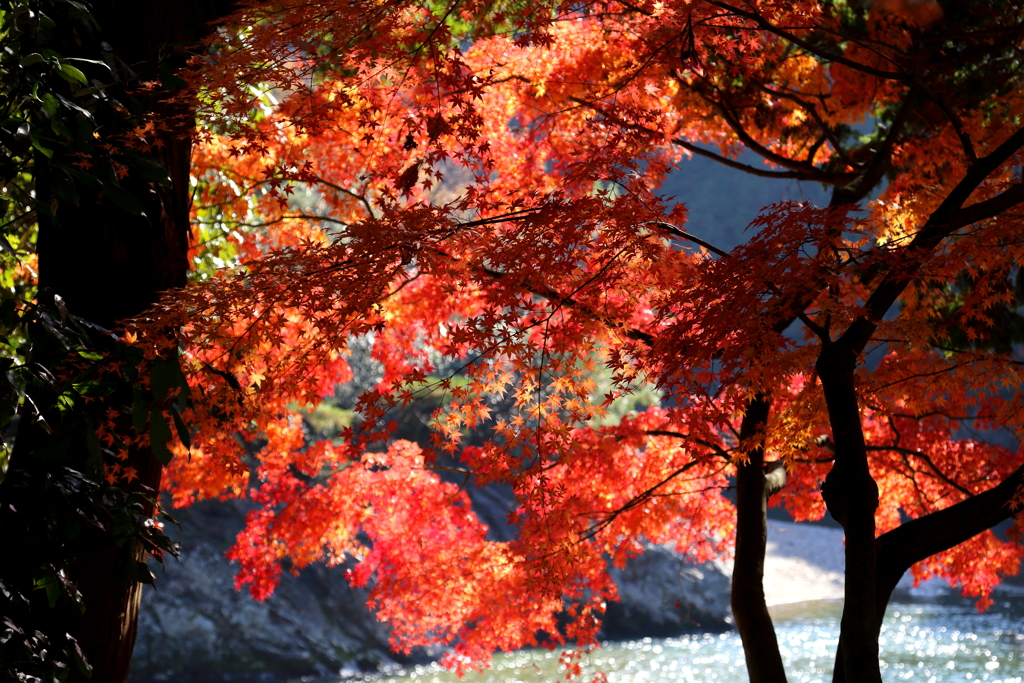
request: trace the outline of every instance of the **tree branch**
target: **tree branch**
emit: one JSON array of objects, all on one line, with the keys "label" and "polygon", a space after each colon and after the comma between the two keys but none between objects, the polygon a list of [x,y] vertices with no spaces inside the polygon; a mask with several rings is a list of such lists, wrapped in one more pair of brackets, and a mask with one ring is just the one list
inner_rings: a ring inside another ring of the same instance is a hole
[{"label": "tree branch", "polygon": [[601,531],[611,525],[620,515],[645,503],[653,497],[657,490],[677,477],[703,462],[702,460],[693,460],[677,469],[659,482],[633,497],[617,509],[608,513],[606,517],[599,522],[595,523],[586,531],[581,534],[580,540],[586,540],[592,538]]},{"label": "tree branch", "polygon": [[951,222],[954,229],[958,229],[979,221],[994,217],[1008,210],[1024,201],[1024,183],[1017,183],[1007,190],[992,198],[968,206],[958,211]]},{"label": "tree branch", "polygon": [[349,196],[360,201],[366,209],[370,218],[377,218],[371,204],[366,196],[360,194],[331,182],[321,177],[317,176],[315,182],[330,188],[336,191]]},{"label": "tree branch", "polygon": [[759,177],[782,179],[808,180],[821,182],[824,173],[809,173],[805,171],[774,171],[758,168],[729,158],[698,146],[681,138],[673,138],[672,143],[700,156],[706,157],[731,168]]},{"label": "tree branch", "polygon": [[833,196],[833,206],[836,202],[853,204],[857,202],[873,188],[882,178],[890,165],[890,158],[891,152],[897,140],[905,125],[911,110],[912,90],[904,96],[902,103],[881,146],[873,155],[871,159],[850,183],[838,189]]},{"label": "tree branch", "polygon": [[[826,138],[829,141],[842,161],[852,167],[860,166],[851,159],[843,148],[830,125],[824,121],[817,108],[795,93],[769,87],[758,80],[751,78],[751,82],[762,91],[773,96],[793,101],[806,111],[817,124],[823,135],[823,139],[814,146],[814,152]],[[813,152],[806,161],[810,162],[813,158]]]},{"label": "tree branch", "polygon": [[684,433],[667,430],[648,430],[643,433],[648,436],[659,436],[677,438],[689,441],[713,451],[715,454],[731,463],[732,458],[729,452],[718,445],[712,442]]},{"label": "tree branch", "polygon": [[883,611],[898,581],[912,565],[936,554],[948,550],[1005,520],[1016,514],[1010,505],[1024,484],[1024,464],[995,487],[951,506],[905,523],[876,539],[878,571],[877,600]]},{"label": "tree branch", "polygon": [[919,272],[924,263],[940,243],[956,229],[998,214],[1024,200],[1024,184],[1018,184],[994,198],[963,208],[963,204],[984,180],[1024,145],[1024,128],[1021,128],[989,154],[970,167],[964,176],[930,217],[909,245],[903,250],[906,255],[898,264],[892,267],[870,295],[861,314],[850,326],[837,343],[846,345],[855,353],[859,354],[870,339],[880,320]]},{"label": "tree branch", "polygon": [[[794,34],[773,25],[755,12],[746,11],[725,2],[710,0],[710,4],[714,5],[753,22],[760,28],[778,36],[821,58],[882,79],[902,81],[908,80],[906,74],[898,71],[890,71],[874,68],[860,63],[840,55],[817,47],[799,38]],[[848,41],[850,36],[844,36]]]},{"label": "tree branch", "polygon": [[[813,166],[807,162],[796,161],[771,152],[755,141],[744,131],[741,138],[755,152],[781,166],[792,168],[796,167],[803,170],[775,171],[758,168],[729,158],[698,146],[682,138],[675,138],[670,141],[694,154],[711,159],[728,167],[759,177],[782,179],[806,180],[831,184],[836,184],[856,177],[854,173],[830,173]],[[570,100],[582,107],[588,108],[606,117],[627,128],[653,135],[657,132],[642,125],[624,121],[602,109],[593,102],[572,96]],[[712,99],[707,101],[717,105]]]},{"label": "tree branch", "polygon": [[713,100],[699,92],[704,100],[719,110],[724,120],[743,143],[751,150],[770,162],[797,172],[804,172],[810,174],[815,179],[832,175],[823,171],[809,162],[792,159],[773,151],[756,140],[743,126],[737,113],[732,106],[721,100]]},{"label": "tree branch", "polygon": [[894,452],[917,457],[925,461],[925,462],[936,476],[938,478],[953,488],[968,496],[973,496],[972,492],[963,486],[951,479],[937,467],[933,460],[924,452],[912,449],[889,445],[875,446],[869,445],[865,447],[867,451],[886,452]]},{"label": "tree branch", "polygon": [[694,243],[719,256],[728,256],[727,252],[687,232],[682,230],[671,224],[660,221],[650,223],[667,231],[674,236]]},{"label": "tree branch", "polygon": [[777,460],[766,464],[764,469],[765,475],[765,495],[766,499],[780,491],[785,487],[787,480],[787,472],[785,464],[782,460]]}]

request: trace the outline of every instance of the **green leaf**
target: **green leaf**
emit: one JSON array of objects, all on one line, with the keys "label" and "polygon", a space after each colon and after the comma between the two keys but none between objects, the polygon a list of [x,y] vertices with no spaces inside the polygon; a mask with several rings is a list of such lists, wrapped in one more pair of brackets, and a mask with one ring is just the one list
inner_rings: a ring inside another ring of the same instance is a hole
[{"label": "green leaf", "polygon": [[17,259],[17,254],[14,248],[10,243],[6,237],[0,232],[0,249],[7,252],[13,256]]},{"label": "green leaf", "polygon": [[103,183],[103,190],[110,199],[119,207],[129,213],[135,215],[144,215],[144,207],[142,201],[133,195],[129,193],[115,183],[107,181]]},{"label": "green leaf", "polygon": [[69,129],[59,120],[51,121],[51,130],[59,136],[69,141],[72,141],[72,135]]},{"label": "green leaf", "polygon": [[167,447],[167,442],[171,439],[172,435],[165,418],[160,410],[152,410],[150,414],[149,425],[150,443],[153,454],[162,465],[168,465],[173,455]]},{"label": "green leaf", "polygon": [[60,65],[58,72],[66,81],[73,83],[78,83],[84,85],[88,84],[88,80],[82,71],[75,67],[66,63]]},{"label": "green leaf", "polygon": [[33,65],[44,61],[43,55],[39,53],[33,53],[28,55],[21,60],[20,65],[23,68],[27,68]]},{"label": "green leaf", "polygon": [[105,62],[101,60],[90,59],[77,57],[69,57],[64,59],[69,62],[75,62],[94,65],[102,67],[109,71],[110,69],[109,65]]},{"label": "green leaf", "polygon": [[50,608],[55,607],[60,595],[60,587],[59,580],[50,568],[44,565],[44,571],[43,576],[34,580],[34,588],[45,590]]},{"label": "green leaf", "polygon": [[179,413],[176,407],[172,405],[171,410],[172,416],[178,436],[185,448],[190,451],[191,449],[190,435],[187,427]]},{"label": "green leaf", "polygon": [[50,119],[54,119],[60,106],[58,99],[54,95],[47,93],[42,96],[42,105],[44,110]]},{"label": "green leaf", "polygon": [[32,146],[38,151],[43,154],[48,158],[52,158],[54,151],[50,148],[44,145],[37,137],[33,135],[31,139]]},{"label": "green leaf", "polygon": [[2,484],[6,476],[9,466],[11,448],[5,443],[0,445],[0,484]]},{"label": "green leaf", "polygon": [[71,384],[73,387],[81,396],[94,397],[99,397],[108,396],[114,393],[118,387],[118,383],[109,381],[90,380]]},{"label": "green leaf", "polygon": [[65,392],[57,397],[57,406],[60,411],[66,412],[74,409],[75,403],[74,397],[70,392]]},{"label": "green leaf", "polygon": [[60,595],[60,590],[56,580],[46,582],[45,589],[49,605],[52,609],[56,604]]},{"label": "green leaf", "polygon": [[89,120],[93,120],[93,116],[91,112],[65,98],[62,96],[58,95],[57,98],[64,106],[77,112],[85,118]]}]

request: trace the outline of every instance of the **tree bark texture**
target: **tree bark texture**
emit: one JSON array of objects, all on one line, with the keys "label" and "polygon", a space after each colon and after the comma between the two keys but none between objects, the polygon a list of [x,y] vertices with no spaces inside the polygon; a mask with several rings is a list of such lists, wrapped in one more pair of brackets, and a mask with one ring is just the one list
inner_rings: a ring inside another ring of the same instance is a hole
[{"label": "tree bark texture", "polygon": [[[59,294],[69,313],[109,329],[121,320],[143,313],[165,290],[184,286],[187,279],[190,195],[189,174],[194,118],[191,104],[167,101],[167,92],[139,96],[149,116],[167,126],[158,130],[150,153],[158,158],[170,177],[169,187],[135,172],[120,180],[120,186],[144,205],[142,216],[124,210],[100,189],[80,186],[77,206],[55,201],[43,180],[36,188],[40,201],[56,208],[49,217],[40,211],[38,245],[40,291],[44,299]],[[75,27],[57,26],[64,54],[96,59],[96,52],[108,52],[141,80],[157,80],[161,74],[184,66],[187,55],[209,31],[209,22],[227,13],[231,3],[178,1],[131,3],[109,0],[92,3],[92,15],[99,27],[94,42],[85,42]],[[125,568],[146,557],[138,543],[115,544],[110,534],[94,531],[90,551],[75,560],[70,577],[82,595],[85,611],[67,616],[69,629],[93,668],[92,681],[119,683],[126,681],[135,637],[142,585],[125,577]],[[136,449],[126,464],[137,470],[139,490],[159,491],[162,468],[149,449]],[[71,681],[86,680],[78,671],[72,671]]]}]

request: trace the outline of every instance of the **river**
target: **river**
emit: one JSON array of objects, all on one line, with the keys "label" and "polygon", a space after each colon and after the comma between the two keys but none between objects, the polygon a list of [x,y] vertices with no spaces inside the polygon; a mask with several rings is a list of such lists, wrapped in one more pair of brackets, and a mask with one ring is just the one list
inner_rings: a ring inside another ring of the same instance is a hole
[{"label": "river", "polygon": [[[959,682],[1024,683],[1024,598],[1000,599],[988,611],[979,615],[972,602],[950,599],[935,603],[892,604],[887,613],[880,642],[883,680],[928,683]],[[623,643],[608,643],[583,658],[584,681],[589,681],[595,672],[604,671],[610,683],[666,683],[672,681],[708,683],[746,683],[745,663],[738,635],[734,631],[720,634],[696,634],[667,639],[648,639]],[[841,607],[837,601],[816,601],[775,608],[780,646],[791,683],[826,683],[830,681]],[[564,679],[558,651],[530,650],[496,657],[490,671],[464,676],[463,683],[548,683]],[[458,683],[457,676],[434,665],[418,667],[389,677],[375,677],[375,683]]]}]

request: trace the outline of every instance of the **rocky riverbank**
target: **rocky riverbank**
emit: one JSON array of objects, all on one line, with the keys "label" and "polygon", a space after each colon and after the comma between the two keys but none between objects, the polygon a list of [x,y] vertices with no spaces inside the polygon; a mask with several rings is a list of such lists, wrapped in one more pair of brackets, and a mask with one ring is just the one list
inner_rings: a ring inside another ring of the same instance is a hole
[{"label": "rocky riverbank", "polygon": [[[304,676],[330,676],[342,671],[367,673],[434,659],[439,653],[419,650],[407,658],[390,652],[387,629],[365,608],[365,592],[349,587],[342,568],[310,567],[297,576],[285,575],[276,593],[263,603],[233,589],[234,567],[222,557],[243,523],[245,505],[237,501],[203,503],[175,513],[183,528],[176,535],[186,548],[180,561],[169,560],[165,572],[158,570],[157,589],[146,589],[130,683],[192,683],[277,681]],[[665,547],[653,546],[621,570],[612,569],[622,600],[609,606],[603,634],[611,641],[673,636],[687,631],[721,631],[729,628],[729,561],[693,566]],[[819,600],[840,600],[844,594],[842,529],[770,520],[764,581],[766,596],[773,613],[785,615],[787,605]],[[499,538],[503,535],[500,523],[505,496],[490,490],[473,502]],[[945,582],[937,580],[916,588],[906,576],[898,588],[903,599],[938,599],[954,592]],[[1024,592],[1020,587],[1010,586],[1003,590]]]},{"label": "rocky riverbank", "polygon": [[[407,658],[390,652],[387,629],[365,608],[366,592],[349,587],[343,568],[311,567],[294,576],[286,574],[272,597],[261,603],[234,589],[235,568],[222,556],[243,524],[245,507],[240,501],[203,503],[174,513],[183,528],[175,534],[185,549],[179,561],[169,559],[165,570],[157,569],[156,589],[146,587],[130,683],[169,681],[184,683],[275,681],[307,675],[328,676],[342,671],[371,672],[406,664],[431,661],[438,653],[419,650]],[[715,564],[689,565],[667,548],[655,546],[614,574],[622,600],[609,606],[604,635],[612,639],[670,636],[693,630],[721,631],[728,628],[728,578]],[[491,501],[475,501],[475,505],[490,508],[501,505],[501,495]]]}]

